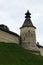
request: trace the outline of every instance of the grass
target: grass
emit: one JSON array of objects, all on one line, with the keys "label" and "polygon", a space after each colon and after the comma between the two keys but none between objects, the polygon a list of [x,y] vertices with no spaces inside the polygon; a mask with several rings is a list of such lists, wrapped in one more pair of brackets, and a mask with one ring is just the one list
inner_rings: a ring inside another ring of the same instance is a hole
[{"label": "grass", "polygon": [[23,49],[21,46],[14,43],[0,43],[0,65],[43,65],[43,57],[36,55],[32,54],[27,50]]}]

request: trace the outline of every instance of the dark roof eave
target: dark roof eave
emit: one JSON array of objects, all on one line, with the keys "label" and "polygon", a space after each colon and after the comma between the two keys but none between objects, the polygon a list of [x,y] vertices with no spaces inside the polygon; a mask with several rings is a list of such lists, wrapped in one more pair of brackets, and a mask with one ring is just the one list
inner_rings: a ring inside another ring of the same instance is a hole
[{"label": "dark roof eave", "polygon": [[43,46],[39,45],[37,45],[38,46],[36,47],[43,48]]},{"label": "dark roof eave", "polygon": [[8,31],[0,29],[1,30],[10,34],[15,35],[19,37],[21,37],[19,35],[11,31]]},{"label": "dark roof eave", "polygon": [[20,29],[26,27],[32,27],[36,29],[36,27],[34,26],[22,26],[24,27],[20,27]]}]

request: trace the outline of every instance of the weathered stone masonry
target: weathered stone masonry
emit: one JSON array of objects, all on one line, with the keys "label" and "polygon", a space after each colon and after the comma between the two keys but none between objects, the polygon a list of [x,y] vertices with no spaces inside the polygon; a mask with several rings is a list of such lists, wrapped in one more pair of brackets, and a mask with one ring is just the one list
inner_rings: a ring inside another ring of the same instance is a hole
[{"label": "weathered stone masonry", "polygon": [[20,36],[17,34],[11,31],[10,31],[8,27],[3,25],[0,25],[0,42],[14,43],[19,44],[26,49],[27,49],[31,52],[35,54],[43,56],[43,47],[38,44],[37,46],[36,41],[36,30],[35,32],[36,28],[33,24],[31,20],[31,15],[30,17],[31,13],[30,14],[28,10],[27,13],[25,15],[25,20],[21,28],[20,29]]}]

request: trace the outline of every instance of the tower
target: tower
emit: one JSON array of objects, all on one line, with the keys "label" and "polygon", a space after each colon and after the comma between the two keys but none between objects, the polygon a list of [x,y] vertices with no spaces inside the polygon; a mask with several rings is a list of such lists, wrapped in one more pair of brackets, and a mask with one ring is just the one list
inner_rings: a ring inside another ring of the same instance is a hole
[{"label": "tower", "polygon": [[29,50],[38,52],[39,50],[37,46],[36,45],[36,35],[35,30],[36,28],[33,24],[31,20],[31,15],[30,17],[31,14],[28,10],[26,14],[25,12],[25,20],[21,28],[20,29],[21,42],[22,47],[24,47],[24,48]]}]

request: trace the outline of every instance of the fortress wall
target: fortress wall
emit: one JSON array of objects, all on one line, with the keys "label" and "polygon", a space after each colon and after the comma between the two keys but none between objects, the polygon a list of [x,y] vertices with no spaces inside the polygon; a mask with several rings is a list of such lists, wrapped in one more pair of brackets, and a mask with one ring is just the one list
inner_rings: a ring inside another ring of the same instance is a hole
[{"label": "fortress wall", "polygon": [[43,56],[43,48],[40,48],[40,55]]},{"label": "fortress wall", "polygon": [[0,30],[0,42],[4,42],[11,43],[9,42],[14,43],[20,44],[19,43],[19,37],[15,35],[5,32]]}]

